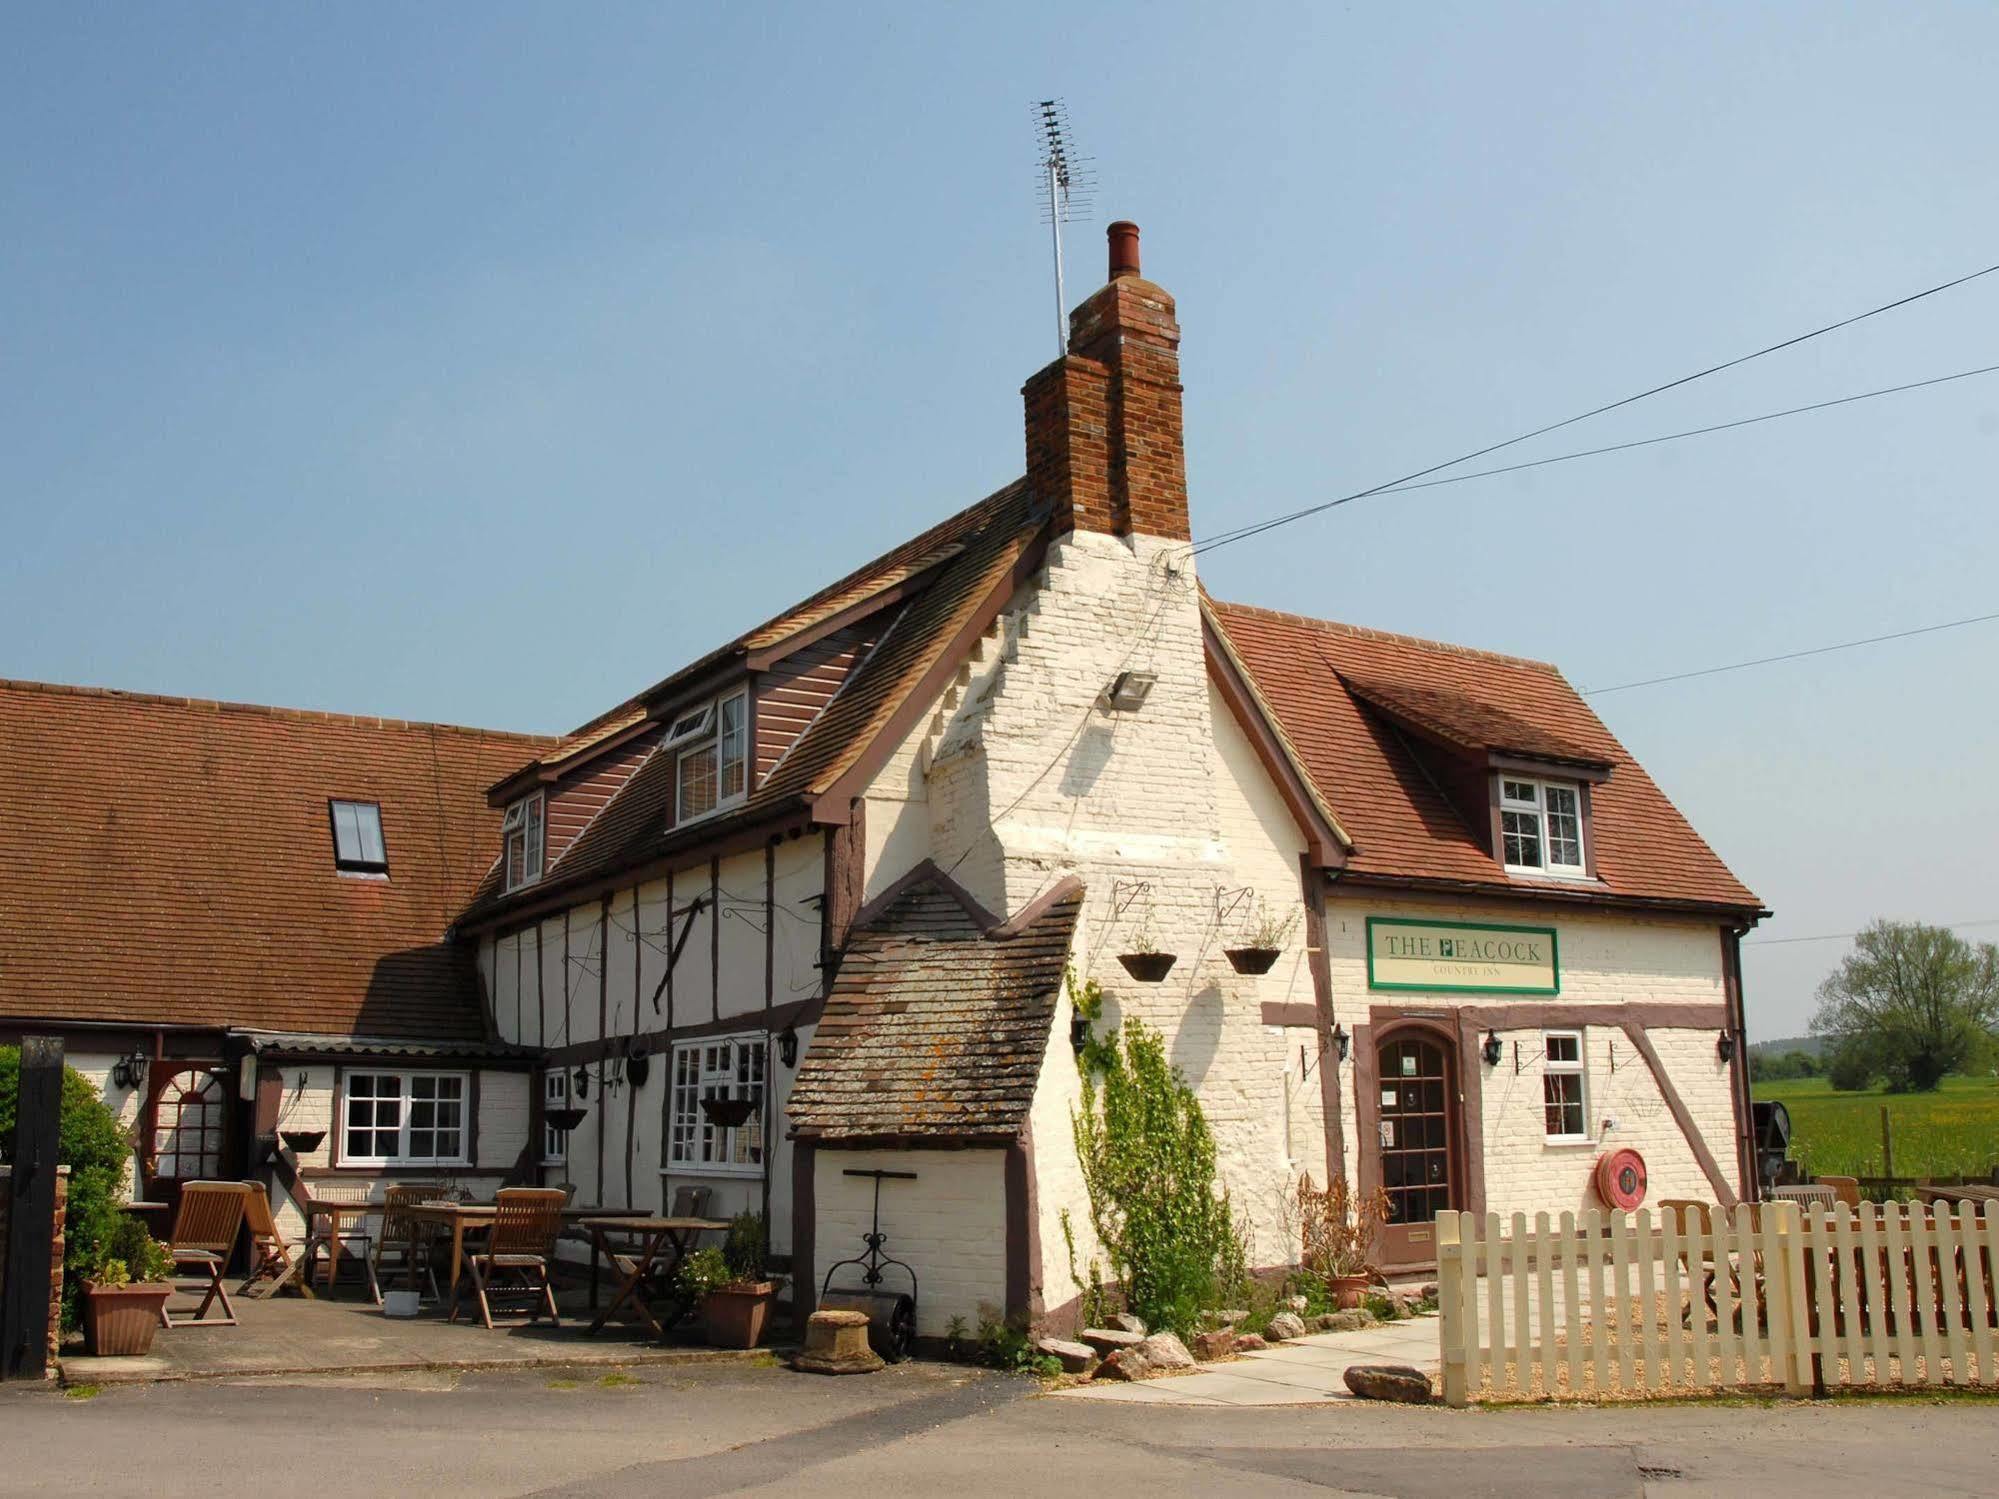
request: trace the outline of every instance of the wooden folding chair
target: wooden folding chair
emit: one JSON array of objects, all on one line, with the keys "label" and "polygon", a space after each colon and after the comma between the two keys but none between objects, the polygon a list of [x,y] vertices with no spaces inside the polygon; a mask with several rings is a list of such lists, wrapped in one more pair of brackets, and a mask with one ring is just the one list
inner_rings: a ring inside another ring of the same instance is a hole
[{"label": "wooden folding chair", "polygon": [[1815,1184],[1832,1188],[1837,1204],[1849,1208],[1859,1208],[1861,1197],[1858,1179],[1850,1176],[1828,1176],[1822,1175],[1815,1178]]},{"label": "wooden folding chair", "polygon": [[706,1185],[682,1185],[675,1189],[669,1217],[706,1218],[714,1188]]},{"label": "wooden folding chair", "polygon": [[[203,1182],[183,1184],[167,1251],[177,1272],[186,1267],[206,1278],[206,1294],[192,1317],[172,1317],[163,1302],[159,1313],[163,1327],[236,1325],[237,1319],[221,1278],[242,1225],[249,1189],[241,1182]],[[219,1299],[222,1316],[209,1319],[209,1308]]]},{"label": "wooden folding chair", "polygon": [[441,1299],[431,1255],[434,1235],[408,1211],[413,1204],[443,1200],[447,1189],[437,1183],[407,1183],[388,1187],[384,1193],[381,1232],[372,1249],[372,1265],[379,1303],[379,1285],[384,1270],[400,1269],[414,1286],[416,1269],[421,1268],[428,1282],[431,1302]]},{"label": "wooden folding chair", "polygon": [[310,1299],[312,1294],[299,1275],[301,1267],[276,1222],[266,1186],[259,1182],[245,1182],[244,1216],[254,1258],[249,1274],[238,1288],[238,1294],[256,1299],[268,1299],[287,1286]]},{"label": "wooden folding chair", "polygon": [[[492,1329],[491,1296],[521,1292],[529,1297],[530,1323],[545,1309],[553,1325],[560,1325],[550,1277],[550,1264],[561,1227],[565,1195],[560,1188],[507,1188],[496,1193],[494,1217],[486,1244],[466,1258],[484,1326]],[[456,1320],[460,1292],[455,1285],[447,1321]]]}]

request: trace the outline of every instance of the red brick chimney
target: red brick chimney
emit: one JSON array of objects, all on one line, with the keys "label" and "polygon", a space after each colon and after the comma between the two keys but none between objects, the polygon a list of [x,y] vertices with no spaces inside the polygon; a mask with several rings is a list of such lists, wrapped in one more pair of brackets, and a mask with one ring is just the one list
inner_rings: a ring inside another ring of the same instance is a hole
[{"label": "red brick chimney", "polygon": [[1138,226],[1123,220],[1108,226],[1110,280],[1070,315],[1069,353],[1035,374],[1023,387],[1029,485],[1036,499],[1056,509],[1058,529],[1076,528],[1122,536],[1134,534],[1181,541],[1191,540],[1186,492],[1182,401],[1177,352],[1179,333],[1172,296],[1140,275]]}]

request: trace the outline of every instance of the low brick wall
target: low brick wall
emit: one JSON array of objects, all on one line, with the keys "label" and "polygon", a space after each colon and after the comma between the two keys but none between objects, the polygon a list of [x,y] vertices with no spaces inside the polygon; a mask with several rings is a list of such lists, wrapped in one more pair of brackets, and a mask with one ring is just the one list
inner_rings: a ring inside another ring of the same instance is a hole
[{"label": "low brick wall", "polygon": [[[57,1176],[54,1221],[54,1233],[49,1271],[50,1302],[49,1323],[49,1374],[54,1374],[54,1363],[60,1348],[67,1195],[69,1167],[60,1167]],[[4,1249],[10,1226],[12,1195],[11,1166],[0,1165],[0,1295],[4,1295],[7,1272]]]}]

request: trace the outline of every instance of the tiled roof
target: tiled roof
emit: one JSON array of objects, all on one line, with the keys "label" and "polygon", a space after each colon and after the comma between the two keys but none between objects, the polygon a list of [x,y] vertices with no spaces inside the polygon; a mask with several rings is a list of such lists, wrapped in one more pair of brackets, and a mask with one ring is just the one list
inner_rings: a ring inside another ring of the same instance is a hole
[{"label": "tiled roof", "polygon": [[826,1141],[903,1138],[996,1139],[1016,1135],[1031,1103],[1083,896],[1080,887],[1068,888],[1007,936],[988,935],[979,914],[943,879],[928,872],[906,886],[878,917],[855,929],[790,1097],[787,1110],[796,1136]]},{"label": "tiled roof", "polygon": [[1602,894],[1641,900],[1754,910],[1760,906],[1555,668],[1549,664],[1212,600],[1209,609],[1280,722],[1306,773],[1352,840],[1348,874],[1519,890],[1549,888],[1549,883],[1511,878],[1417,760],[1389,715],[1418,720],[1445,741],[1608,765],[1609,778],[1591,787],[1594,844]]},{"label": "tiled roof", "polygon": [[[235,1027],[414,1040],[481,1039],[483,1032],[468,955],[441,940],[453,915],[494,861],[498,828],[482,788],[549,740],[445,726],[18,682],[0,684],[0,1017]],[[335,871],[328,798],[379,802],[389,871],[387,879],[343,875]]]},{"label": "tiled roof", "polygon": [[[824,618],[814,611],[830,600],[854,601],[935,566],[937,570],[906,603],[879,643],[738,810],[679,830],[667,827],[673,789],[673,760],[666,754],[653,754],[536,885],[507,897],[499,890],[499,871],[491,871],[462,917],[472,921],[570,884],[585,882],[669,853],[677,844],[706,841],[805,801],[830,785],[868,748],[981,599],[1004,577],[1044,523],[1031,509],[1023,480],[977,503],[784,615],[780,621]],[[775,621],[739,639],[738,647],[775,627]],[[696,665],[712,665],[732,648],[724,648]]]}]

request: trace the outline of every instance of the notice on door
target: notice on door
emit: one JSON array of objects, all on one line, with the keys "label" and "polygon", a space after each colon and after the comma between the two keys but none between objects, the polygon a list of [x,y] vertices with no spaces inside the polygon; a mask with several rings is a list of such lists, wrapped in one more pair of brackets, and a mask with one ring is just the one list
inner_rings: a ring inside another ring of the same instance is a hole
[{"label": "notice on door", "polygon": [[1375,917],[1367,920],[1368,981],[1370,989],[1474,992],[1552,995],[1560,993],[1556,930],[1548,928],[1465,923],[1438,923]]}]

